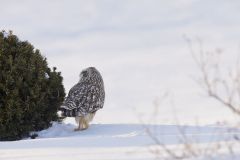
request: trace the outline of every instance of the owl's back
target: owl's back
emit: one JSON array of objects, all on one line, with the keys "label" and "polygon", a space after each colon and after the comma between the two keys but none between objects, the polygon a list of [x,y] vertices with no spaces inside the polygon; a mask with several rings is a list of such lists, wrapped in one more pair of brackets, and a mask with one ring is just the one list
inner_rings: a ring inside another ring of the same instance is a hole
[{"label": "owl's back", "polygon": [[86,115],[89,113],[93,113],[97,111],[99,109],[103,108],[105,98],[105,94],[103,81],[101,75],[96,76],[98,77],[94,77],[87,81],[80,81],[70,89],[69,93],[62,106],[61,105],[61,109],[63,112],[63,116],[71,117],[82,116]]}]

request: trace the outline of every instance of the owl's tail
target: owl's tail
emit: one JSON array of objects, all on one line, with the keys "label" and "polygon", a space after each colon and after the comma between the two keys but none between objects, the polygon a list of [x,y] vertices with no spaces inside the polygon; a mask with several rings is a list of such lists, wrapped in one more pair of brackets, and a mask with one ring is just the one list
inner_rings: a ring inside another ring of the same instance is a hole
[{"label": "owl's tail", "polygon": [[73,110],[67,109],[69,108],[65,106],[61,106],[59,109],[61,112],[60,116],[61,115],[63,117],[74,117],[78,116],[79,112],[78,114],[77,109],[71,109]]}]

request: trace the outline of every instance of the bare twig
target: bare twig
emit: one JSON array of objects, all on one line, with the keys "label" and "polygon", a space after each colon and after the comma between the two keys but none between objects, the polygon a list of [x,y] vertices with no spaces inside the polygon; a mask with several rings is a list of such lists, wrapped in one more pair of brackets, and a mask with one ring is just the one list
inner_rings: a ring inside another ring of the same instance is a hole
[{"label": "bare twig", "polygon": [[[192,41],[189,39],[185,38],[189,48],[190,52],[202,75],[202,80],[200,81],[204,84],[204,88],[207,92],[209,96],[213,98],[228,108],[234,113],[238,115],[240,115],[240,76],[239,61],[237,61],[236,69],[234,70],[228,70],[229,74],[224,76],[221,75],[222,67],[221,69],[222,64],[220,64],[220,57],[222,52],[219,48],[215,51],[211,52],[204,51],[202,41],[199,39],[197,39],[197,43],[199,44],[199,48],[197,52],[193,49]],[[223,89],[225,91],[221,92],[220,93],[219,89]]]}]

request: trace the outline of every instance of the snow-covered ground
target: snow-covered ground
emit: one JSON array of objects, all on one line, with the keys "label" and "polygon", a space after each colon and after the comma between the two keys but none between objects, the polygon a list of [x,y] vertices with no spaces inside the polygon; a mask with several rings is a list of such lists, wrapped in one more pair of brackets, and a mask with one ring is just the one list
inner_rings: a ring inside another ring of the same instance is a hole
[{"label": "snow-covered ground", "polygon": [[[236,145],[239,147],[240,144],[233,144],[229,143],[231,142],[240,136],[240,130],[228,127],[220,126],[191,126],[169,125],[152,125],[130,124],[92,124],[89,129],[81,132],[74,132],[73,130],[76,126],[70,123],[64,123],[59,124],[55,122],[52,127],[46,130],[39,132],[39,137],[36,139],[29,139],[12,142],[0,142],[0,159],[9,160],[39,160],[43,159],[58,160],[69,158],[69,159],[96,160],[100,159],[109,160],[138,159],[154,159],[157,157],[170,156],[170,160],[172,158],[166,151],[164,147],[168,147],[175,153],[181,152],[180,145],[190,143],[196,148],[194,152],[203,156],[217,156],[216,160],[220,158],[218,153],[222,153],[221,157],[230,155],[227,150],[227,143],[234,147],[234,151],[237,150]],[[215,146],[220,145],[220,143],[225,143],[223,144],[220,152]],[[204,148],[207,148],[206,153],[199,152]],[[215,151],[210,152],[211,148],[215,148]],[[160,152],[153,153],[154,149]],[[157,142],[154,138],[158,138]]]},{"label": "snow-covered ground", "polygon": [[[231,129],[215,124],[225,124],[225,122],[237,122],[239,118],[213,99],[210,99],[195,80],[200,77],[200,73],[191,55],[184,37],[189,37],[193,39],[195,51],[199,50],[195,38],[200,38],[203,42],[203,48],[207,51],[213,51],[220,48],[224,53],[222,63],[228,67],[233,63],[239,55],[240,2],[236,0],[229,1],[223,0],[175,0],[171,1],[165,0],[122,0],[118,1],[104,0],[71,0],[51,1],[47,0],[35,1],[28,0],[16,1],[12,0],[6,1],[0,0],[0,28],[6,30],[11,29],[22,40],[28,40],[46,56],[50,66],[56,66],[64,78],[64,85],[67,92],[78,80],[80,71],[89,66],[94,66],[99,69],[104,79],[106,91],[106,101],[103,109],[97,112],[90,129],[82,132],[72,132],[75,123],[72,119],[68,119],[62,124],[55,124],[47,130],[40,132],[38,139],[12,142],[0,142],[0,159],[20,159],[24,160],[31,159],[84,159],[154,159],[156,155],[151,153],[150,145],[157,148],[143,127],[142,123],[153,124],[150,128],[156,137],[163,143],[174,150],[184,142],[179,142],[183,129],[187,138],[203,145],[214,145],[229,141],[234,134],[238,135],[240,131]],[[223,155],[229,151],[223,150],[217,160],[234,159],[231,154]]]}]

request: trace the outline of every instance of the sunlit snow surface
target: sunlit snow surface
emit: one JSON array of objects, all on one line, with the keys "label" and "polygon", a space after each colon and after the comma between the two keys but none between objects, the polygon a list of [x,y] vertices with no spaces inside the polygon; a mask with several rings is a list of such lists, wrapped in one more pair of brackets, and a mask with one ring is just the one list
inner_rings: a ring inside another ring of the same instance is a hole
[{"label": "sunlit snow surface", "polygon": [[[58,123],[53,123],[52,127],[46,130],[39,132],[39,137],[36,139],[29,139],[12,142],[0,142],[0,159],[12,159],[23,160],[30,159],[34,160],[41,159],[66,159],[66,157],[71,157],[71,159],[112,159],[110,160],[119,159],[153,159],[157,156],[162,156],[157,154],[152,153],[150,149],[151,147],[162,151],[164,156],[167,156],[163,146],[174,147],[173,151],[180,150],[177,146],[190,142],[197,145],[200,150],[203,145],[210,147],[222,142],[226,143],[231,142],[240,136],[240,130],[228,127],[220,126],[190,126],[168,125],[152,125],[130,124],[92,124],[89,129],[81,132],[75,132],[72,130],[76,127],[74,124]],[[228,152],[224,149],[223,151],[214,153],[212,154],[222,153],[222,155],[227,156]],[[157,141],[151,138],[152,135],[159,140]]]}]

